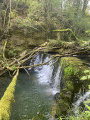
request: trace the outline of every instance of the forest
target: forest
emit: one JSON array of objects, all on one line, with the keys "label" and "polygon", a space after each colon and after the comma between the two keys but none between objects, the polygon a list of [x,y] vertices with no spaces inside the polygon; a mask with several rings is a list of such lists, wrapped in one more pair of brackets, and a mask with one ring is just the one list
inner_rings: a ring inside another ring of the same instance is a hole
[{"label": "forest", "polygon": [[90,120],[90,0],[0,0],[0,120]]}]

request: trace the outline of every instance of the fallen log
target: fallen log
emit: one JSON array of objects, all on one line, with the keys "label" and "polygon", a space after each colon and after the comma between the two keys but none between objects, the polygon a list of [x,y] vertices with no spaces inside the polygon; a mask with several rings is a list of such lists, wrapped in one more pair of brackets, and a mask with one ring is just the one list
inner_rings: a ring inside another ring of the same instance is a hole
[{"label": "fallen log", "polygon": [[66,29],[57,29],[52,31],[56,32],[60,32],[59,33],[65,32],[69,32],[74,36],[75,40],[78,40],[78,38],[77,38],[72,30],[73,29],[68,29],[70,28]]},{"label": "fallen log", "polygon": [[[6,64],[4,60],[2,63],[3,63],[1,68],[0,69],[0,76],[7,72],[8,71],[13,71],[17,69],[24,69],[34,67],[40,66],[44,65],[49,64],[49,63],[52,59],[69,56],[73,56],[84,55],[88,54],[86,55],[90,55],[90,51],[87,49],[78,48],[76,51],[76,49],[72,51],[70,51],[66,53],[61,53],[53,55],[52,58],[45,63],[35,65],[27,66],[23,63],[25,63],[29,60],[33,58],[40,52],[47,52],[48,54],[48,52],[53,50],[54,49],[58,48],[58,45],[57,47],[53,46],[49,46],[49,42],[48,44],[47,42],[43,44],[38,47],[34,48],[31,52],[31,50],[27,53],[20,57],[20,56],[16,59],[15,57],[13,62],[11,59],[11,61],[7,61]],[[7,64],[6,66],[4,65]],[[60,47],[61,49],[61,46]]]},{"label": "fallen log", "polygon": [[14,102],[14,98],[15,86],[17,81],[18,73],[19,75],[19,70],[17,70],[17,72],[15,76],[13,77],[12,81],[9,85],[4,94],[0,101],[0,120],[9,120],[10,119],[11,111],[12,103]]}]

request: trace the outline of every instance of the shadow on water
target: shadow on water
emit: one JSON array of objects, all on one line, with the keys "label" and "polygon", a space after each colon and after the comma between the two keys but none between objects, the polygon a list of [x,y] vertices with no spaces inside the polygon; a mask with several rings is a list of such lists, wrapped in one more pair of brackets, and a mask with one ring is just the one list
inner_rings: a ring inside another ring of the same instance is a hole
[{"label": "shadow on water", "polygon": [[0,100],[3,95],[6,89],[11,81],[10,77],[8,76],[4,76],[0,77]]},{"label": "shadow on water", "polygon": [[37,83],[37,80],[36,73],[31,73],[31,77],[29,79],[27,75],[28,74],[22,73],[20,73],[20,75],[18,79],[18,82],[16,87],[15,98],[15,104],[13,106],[11,120],[14,120],[27,119],[27,120],[31,118],[36,115],[36,114],[40,112],[40,113],[48,115],[52,104],[52,96],[47,94],[46,96],[45,91],[45,90],[47,86],[42,86]]}]

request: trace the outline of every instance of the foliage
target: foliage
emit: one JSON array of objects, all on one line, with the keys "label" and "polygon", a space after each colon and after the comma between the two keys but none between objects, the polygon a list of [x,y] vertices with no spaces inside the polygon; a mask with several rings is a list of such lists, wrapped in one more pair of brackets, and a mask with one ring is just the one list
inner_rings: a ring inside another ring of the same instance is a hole
[{"label": "foliage", "polygon": [[[87,11],[88,11],[88,7],[86,3],[83,2],[85,1],[77,0],[79,1],[71,0],[66,0],[68,1],[60,0],[42,0],[44,1],[36,0],[12,0],[11,8],[12,6],[11,13],[11,19],[13,19],[17,20],[17,16],[22,17],[23,17],[24,20],[28,20],[31,24],[35,23],[35,22],[40,25],[43,22],[44,25],[46,25],[46,28],[47,32],[48,32],[55,29],[67,29],[67,28],[71,29],[74,33],[76,35],[81,35],[86,33],[84,32],[90,29],[90,24],[89,19],[90,21],[90,16]],[[3,27],[7,26],[9,18],[9,11],[10,7],[9,0],[6,0],[6,2],[4,1],[1,2],[1,8],[3,15],[0,15],[1,19],[2,19]],[[5,8],[5,4],[6,6],[6,10]],[[7,6],[6,3],[7,3],[8,3]]]},{"label": "foliage", "polygon": [[10,116],[11,107],[13,102],[14,102],[14,97],[15,87],[17,80],[18,72],[19,72],[18,70],[16,74],[13,78],[12,81],[6,90],[3,96],[0,101],[0,120],[9,120]]},{"label": "foliage", "polygon": [[13,11],[11,13],[11,18],[13,19],[18,16],[17,13],[17,12],[14,8]]},{"label": "foliage", "polygon": [[[90,118],[90,99],[86,99],[88,100],[85,100],[84,104],[87,109],[85,111],[81,111],[76,115],[78,116],[70,115],[69,116],[64,118],[66,120],[89,120]],[[88,79],[85,78],[88,76],[90,76],[90,70],[89,69],[85,69],[83,73],[83,74],[87,75],[85,76],[83,76],[82,75],[81,80],[83,79],[84,80],[90,80],[90,78],[86,78]],[[71,68],[67,67],[69,68],[65,71],[67,71],[71,72],[65,76],[68,77],[68,75],[72,75],[70,73],[72,73],[73,69],[70,67]],[[89,89],[90,92],[90,85],[88,85]],[[62,117],[59,118],[62,120]],[[67,73],[68,72],[66,72],[66,73]]]},{"label": "foliage", "polygon": [[90,30],[87,30],[86,33],[90,33]]},{"label": "foliage", "polygon": [[90,70],[85,70],[84,73],[85,75],[81,77],[80,81],[81,80],[90,80]]},{"label": "foliage", "polygon": [[75,77],[77,77],[78,79],[79,75],[80,72],[78,68],[74,68],[71,66],[67,66],[69,67],[66,67],[64,71],[65,77],[65,79],[71,79]]}]

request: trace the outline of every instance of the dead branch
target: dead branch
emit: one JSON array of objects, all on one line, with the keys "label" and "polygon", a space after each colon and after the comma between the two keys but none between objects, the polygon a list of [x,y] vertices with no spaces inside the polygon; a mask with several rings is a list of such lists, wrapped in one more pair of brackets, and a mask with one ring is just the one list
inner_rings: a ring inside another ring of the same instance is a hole
[{"label": "dead branch", "polygon": [[[57,47],[52,46],[48,47],[49,43],[48,44],[47,42],[43,44],[38,47],[35,48],[31,51],[27,51],[29,52],[25,54],[22,56],[18,56],[20,57],[16,59],[15,57],[14,61],[10,60],[12,61],[7,61],[7,64],[6,61],[3,60],[2,63],[4,64],[1,65],[0,72],[0,76],[10,70],[11,71],[13,71],[17,69],[24,69],[29,68],[36,67],[48,64],[50,63],[50,61],[56,58],[59,59],[57,58],[69,56],[73,56],[81,54],[87,54],[85,53],[90,54],[87,49],[83,49],[81,48],[76,51],[76,50],[66,53],[56,54],[51,57],[47,62],[39,64],[37,64],[29,66],[25,66],[24,63],[25,63],[29,60],[35,58],[36,55],[40,52],[48,52],[53,50],[54,49],[59,48]],[[51,63],[54,64],[54,63],[55,62]],[[5,48],[4,51],[5,53]]]}]

